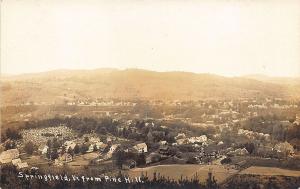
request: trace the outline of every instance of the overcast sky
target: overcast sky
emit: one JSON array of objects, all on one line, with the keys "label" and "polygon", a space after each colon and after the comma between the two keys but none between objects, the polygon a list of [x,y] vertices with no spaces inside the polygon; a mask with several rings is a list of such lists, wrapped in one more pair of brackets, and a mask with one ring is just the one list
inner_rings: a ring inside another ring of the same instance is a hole
[{"label": "overcast sky", "polygon": [[300,0],[292,0],[279,1],[271,0],[220,0],[178,1],[112,0],[103,1],[99,0],[2,0],[1,13],[1,68],[3,73],[15,74],[33,72],[39,72],[57,69],[90,69],[106,67],[117,68],[137,68],[161,71],[187,71],[201,73],[211,73],[229,76],[236,76],[250,74],[263,74],[275,76],[300,76]]}]

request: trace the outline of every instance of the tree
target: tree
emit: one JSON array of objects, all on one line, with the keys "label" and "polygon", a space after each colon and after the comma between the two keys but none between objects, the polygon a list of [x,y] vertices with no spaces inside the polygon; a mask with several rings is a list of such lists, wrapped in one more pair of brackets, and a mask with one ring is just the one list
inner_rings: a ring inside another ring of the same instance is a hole
[{"label": "tree", "polygon": [[137,133],[130,133],[128,136],[129,139],[132,139],[137,141],[140,140],[140,135]]},{"label": "tree", "polygon": [[53,138],[52,145],[53,143],[53,148],[58,149],[60,146],[60,144],[57,138]]},{"label": "tree", "polygon": [[166,137],[166,141],[171,144],[176,142],[175,138],[173,137],[175,136],[169,133]]},{"label": "tree", "polygon": [[287,142],[283,142],[283,143],[276,144],[274,148],[278,153],[282,153],[285,157],[286,159],[288,155],[289,157],[289,155],[294,153],[294,149],[292,145]]},{"label": "tree", "polygon": [[6,137],[14,140],[17,140],[22,138],[20,134],[19,134],[17,130],[8,128],[6,131]]},{"label": "tree", "polygon": [[146,164],[146,158],[144,153],[143,153],[139,155],[137,159],[137,165],[142,165],[142,166]]},{"label": "tree", "polygon": [[49,138],[47,141],[47,145],[50,149],[52,146],[52,142]]},{"label": "tree", "polygon": [[125,158],[125,152],[121,150],[116,150],[113,154],[113,159],[116,166],[120,169],[122,168],[122,164],[124,163],[126,159]]},{"label": "tree", "polygon": [[212,174],[212,170],[210,169],[208,173],[208,177],[206,181],[206,188],[209,189],[216,189],[217,187],[217,183],[214,176]]},{"label": "tree", "polygon": [[[74,154],[74,150],[72,148],[68,148],[67,153],[69,153],[73,158]],[[74,147],[74,149],[75,149],[75,148]]]},{"label": "tree", "polygon": [[57,159],[59,157],[57,149],[53,149],[51,153],[51,157],[52,161],[53,159]]},{"label": "tree", "polygon": [[93,149],[93,150],[95,153],[98,149],[96,144],[94,144]]},{"label": "tree", "polygon": [[110,150],[111,146],[112,145],[108,145],[103,149],[103,153],[106,153]]},{"label": "tree", "polygon": [[7,139],[6,135],[2,132],[1,131],[0,135],[1,133],[0,140],[1,143],[6,141]]},{"label": "tree", "polygon": [[82,154],[86,153],[89,148],[90,147],[86,144],[83,144],[80,149],[80,151]]},{"label": "tree", "polygon": [[100,128],[98,132],[100,134],[106,135],[107,133],[107,129],[104,127],[100,127]]},{"label": "tree", "polygon": [[46,157],[51,160],[51,148],[48,148],[46,153]]},{"label": "tree", "polygon": [[222,165],[223,164],[228,164],[232,162],[231,158],[227,157],[225,158],[220,161]]},{"label": "tree", "polygon": [[30,155],[32,155],[34,151],[36,148],[36,146],[30,141],[26,143],[24,147],[25,152]]},{"label": "tree", "polygon": [[255,149],[255,145],[252,143],[246,143],[245,146],[246,150],[250,153],[248,154],[252,154],[253,153]]},{"label": "tree", "polygon": [[[64,146],[63,145],[60,153],[62,156],[66,151],[66,147]],[[70,147],[69,149],[71,149]]]},{"label": "tree", "polygon": [[74,152],[75,154],[79,154],[80,152],[80,148],[78,144],[76,144],[74,148]]},{"label": "tree", "polygon": [[12,140],[8,141],[5,143],[5,149],[7,150],[16,148],[16,144],[15,141],[10,141]]}]

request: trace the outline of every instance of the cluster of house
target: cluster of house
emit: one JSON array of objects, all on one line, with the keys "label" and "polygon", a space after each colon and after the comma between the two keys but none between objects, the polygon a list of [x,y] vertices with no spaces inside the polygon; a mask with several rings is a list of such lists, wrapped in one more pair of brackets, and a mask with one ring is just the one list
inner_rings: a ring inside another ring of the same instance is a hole
[{"label": "cluster of house", "polygon": [[279,102],[283,100],[281,99],[277,99],[273,101],[270,99],[265,99],[265,101],[258,103],[257,101],[247,102],[249,104],[248,107],[250,109],[265,109],[270,108],[281,109],[298,108],[298,105],[296,104],[280,104]]},{"label": "cluster of house", "polygon": [[42,101],[43,102],[35,102],[31,101],[29,102],[25,102],[19,105],[23,106],[27,106],[36,105],[36,106],[41,105],[52,105],[55,103],[50,103]]},{"label": "cluster of house", "polygon": [[59,166],[61,166],[65,164],[63,163],[67,163],[72,161],[73,160],[73,156],[72,155],[68,153],[65,153],[61,155],[56,159],[55,158],[54,165]]},{"label": "cluster of house", "polygon": [[[62,154],[56,159],[55,160],[55,165],[59,166],[72,161],[73,160],[73,156],[67,152],[70,150],[70,149],[74,151],[75,147],[80,144],[84,144],[88,146],[86,153],[88,153],[92,152],[96,150],[103,150],[109,145],[101,141],[99,137],[89,137],[88,141],[87,142],[83,142],[83,139],[80,138],[72,140],[68,140],[63,143],[62,147],[64,147],[65,151],[66,152]],[[45,155],[47,152],[49,148],[47,145],[42,145],[40,149],[39,147],[40,154]],[[111,147],[110,151],[106,154],[109,154],[113,152],[112,147]],[[62,150],[62,148],[61,147],[58,151],[59,155]]]},{"label": "cluster of house", "polygon": [[177,133],[179,134],[175,137],[176,143],[171,144],[174,145],[178,145],[189,144],[193,144],[198,143],[203,145],[207,145],[207,143],[208,139],[206,135],[202,135],[198,137],[193,137],[187,138],[185,134],[183,133]]},{"label": "cluster of house", "polygon": [[240,156],[248,155],[250,153],[245,149],[247,148],[237,148],[239,149],[232,150],[227,153],[227,155]]},{"label": "cluster of house", "polygon": [[67,105],[72,106],[76,105],[79,106],[136,106],[137,103],[133,102],[122,101],[116,102],[112,100],[107,101],[91,100],[77,100],[73,101],[67,102]]},{"label": "cluster of house", "polygon": [[19,157],[20,154],[18,149],[8,149],[10,150],[3,151],[0,155],[0,163],[3,164],[7,164],[11,163],[19,169],[23,169],[28,167],[28,166],[27,162],[22,162],[20,158]]},{"label": "cluster of house", "polygon": [[240,129],[238,131],[238,135],[242,135],[245,136],[250,139],[260,138],[265,140],[268,141],[270,140],[270,134],[267,134],[255,132],[250,130]]},{"label": "cluster of house", "polygon": [[[129,148],[128,148],[123,151],[128,152],[133,150],[133,151],[139,154],[143,153],[147,153],[148,152],[148,148],[146,144],[147,143],[139,143]],[[96,161],[99,162],[107,160],[111,158],[113,154],[116,150],[121,144],[112,144],[109,149],[107,153],[99,156]],[[122,169],[130,169],[135,167],[136,166],[136,162],[135,161],[131,159],[132,160],[126,160],[126,161],[122,163]]]},{"label": "cluster of house", "polygon": [[[108,145],[108,144],[101,142],[99,138],[97,137],[90,137],[87,143],[86,141],[85,144],[88,144],[88,148],[87,153],[93,152],[95,149],[95,147],[98,152],[100,152],[98,157],[96,161],[99,162],[104,161],[110,159],[115,151],[115,150],[121,145],[117,143],[113,143],[113,139],[109,137],[107,138],[107,142],[111,144],[107,152],[104,153],[103,151]],[[55,165],[59,166],[72,161],[73,159],[72,155],[68,153],[67,153],[69,149],[75,150],[74,149],[77,144],[82,144],[82,140],[78,139],[77,140],[65,141],[63,145],[65,148],[66,153],[65,153],[61,155],[56,159],[55,160]],[[146,143],[139,143],[131,147],[138,153],[147,153],[148,149]],[[47,151],[49,147],[45,144],[39,151],[43,154],[47,153]],[[59,152],[62,150],[60,149],[57,151]]]}]

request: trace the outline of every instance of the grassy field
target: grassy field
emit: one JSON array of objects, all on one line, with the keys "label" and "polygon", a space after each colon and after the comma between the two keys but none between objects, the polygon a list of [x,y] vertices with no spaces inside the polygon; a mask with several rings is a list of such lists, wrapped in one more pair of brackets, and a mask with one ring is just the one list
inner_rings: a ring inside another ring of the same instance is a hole
[{"label": "grassy field", "polygon": [[161,165],[144,168],[138,168],[132,169],[127,172],[129,176],[133,177],[138,176],[140,176],[143,172],[144,176],[146,173],[147,175],[151,180],[153,177],[153,173],[155,172],[160,174],[160,176],[164,176],[166,178],[177,180],[181,178],[182,175],[184,179],[185,178],[188,177],[189,179],[193,178],[197,173],[197,176],[203,183],[207,178],[210,167],[212,170],[213,176],[215,177],[218,182],[222,182],[224,180],[228,177],[238,172],[236,171],[238,170],[231,169],[227,169],[226,167],[218,165],[181,165],[175,164],[173,165]]},{"label": "grassy field", "polygon": [[89,153],[82,155],[76,156],[73,160],[73,161],[68,163],[69,166],[82,166],[89,165],[90,161],[94,159],[99,156],[99,154],[95,152],[91,152],[93,153]]},{"label": "grassy field", "polygon": [[39,156],[34,155],[26,158],[22,158],[23,161],[28,163],[29,165],[33,166],[37,166],[43,164],[48,164],[48,161],[40,156]]},{"label": "grassy field", "polygon": [[287,176],[296,177],[300,177],[300,171],[296,171],[292,170],[284,169],[273,167],[264,167],[252,166],[240,172],[239,174],[249,174],[256,175],[273,176]]},{"label": "grassy field", "polygon": [[40,156],[34,155],[33,156],[22,158],[21,157],[22,161],[23,162],[27,162],[30,167],[37,167],[41,169],[47,169],[51,168],[51,166],[48,161],[44,158]]}]

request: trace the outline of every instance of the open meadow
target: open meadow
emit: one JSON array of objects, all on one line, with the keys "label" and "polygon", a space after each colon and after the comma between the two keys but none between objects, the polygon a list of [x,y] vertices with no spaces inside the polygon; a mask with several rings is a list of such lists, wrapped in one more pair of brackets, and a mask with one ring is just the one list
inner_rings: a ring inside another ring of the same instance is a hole
[{"label": "open meadow", "polygon": [[300,171],[291,170],[278,168],[274,167],[264,167],[252,166],[240,172],[239,174],[247,174],[256,175],[273,176],[285,176],[296,177],[300,177]]},{"label": "open meadow", "polygon": [[188,179],[192,179],[193,178],[197,175],[197,176],[201,182],[203,182],[207,179],[209,170],[211,170],[213,175],[217,181],[217,182],[221,182],[223,181],[228,177],[238,172],[234,169],[227,169],[226,167],[218,165],[188,165],[190,164],[182,165],[175,164],[173,165],[163,165],[153,166],[145,168],[136,168],[129,171],[128,172],[129,176],[133,177],[138,176],[140,176],[142,173],[152,179],[155,172],[161,176],[163,176],[166,178],[177,180],[181,178],[182,177],[183,179],[187,177]]}]

